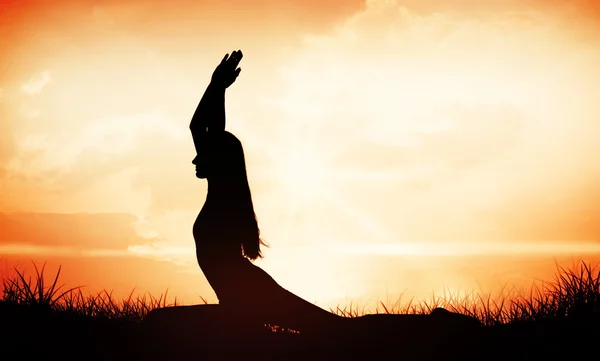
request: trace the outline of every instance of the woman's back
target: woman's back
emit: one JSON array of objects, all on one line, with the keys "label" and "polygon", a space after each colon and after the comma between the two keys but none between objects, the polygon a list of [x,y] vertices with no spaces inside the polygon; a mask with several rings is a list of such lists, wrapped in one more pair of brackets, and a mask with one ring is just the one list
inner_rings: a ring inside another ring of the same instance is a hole
[{"label": "woman's back", "polygon": [[205,206],[199,214],[193,226],[193,234],[196,246],[196,255],[200,267],[217,296],[221,304],[243,302],[243,298],[256,297],[256,291],[263,291],[276,285],[275,281],[263,271],[254,265],[242,255],[241,242],[234,219],[229,212],[221,211]]}]

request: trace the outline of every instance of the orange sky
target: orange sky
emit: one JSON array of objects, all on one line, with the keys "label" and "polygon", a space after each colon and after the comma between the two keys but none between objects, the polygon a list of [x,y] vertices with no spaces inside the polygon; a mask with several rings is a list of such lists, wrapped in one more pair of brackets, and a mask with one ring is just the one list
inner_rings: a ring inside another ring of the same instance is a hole
[{"label": "orange sky", "polygon": [[[241,76],[227,93],[227,128],[242,140],[261,233],[272,246],[258,262],[284,286],[312,300],[380,297],[409,289],[422,296],[435,289],[506,281],[525,282],[554,270],[553,257],[593,257],[600,252],[600,110],[599,7],[595,1],[535,0],[443,1],[439,0],[305,1],[1,1],[0,16],[0,258],[13,265],[31,259],[64,265],[64,282],[128,292],[133,286],[159,293],[167,287],[191,303],[199,295],[213,297],[194,260],[191,227],[207,188],[193,173],[194,148],[188,130],[189,120],[222,54],[238,48],[244,51]],[[486,258],[505,256],[486,269]]]}]

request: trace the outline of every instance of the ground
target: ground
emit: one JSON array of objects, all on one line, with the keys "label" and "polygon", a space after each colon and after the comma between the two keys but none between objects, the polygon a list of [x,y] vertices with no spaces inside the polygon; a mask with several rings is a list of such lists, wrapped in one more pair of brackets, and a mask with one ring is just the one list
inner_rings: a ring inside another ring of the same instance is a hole
[{"label": "ground", "polygon": [[2,353],[7,360],[36,357],[45,359],[128,360],[137,359],[150,360],[175,360],[181,358],[203,360],[426,360],[441,358],[448,360],[504,360],[550,358],[563,354],[573,358],[588,352],[596,352],[594,345],[600,334],[600,318],[569,318],[483,327],[469,319],[457,317],[441,312],[430,315],[365,315],[349,321],[348,326],[338,332],[331,331],[318,337],[289,332],[274,332],[264,327],[240,326],[240,320],[206,316],[207,312],[200,318],[194,316],[192,307],[187,308],[185,317],[172,317],[177,308],[171,308],[150,322],[115,321],[100,317],[79,316],[65,312],[52,311],[46,308],[0,303],[0,320],[3,328],[0,342]]}]

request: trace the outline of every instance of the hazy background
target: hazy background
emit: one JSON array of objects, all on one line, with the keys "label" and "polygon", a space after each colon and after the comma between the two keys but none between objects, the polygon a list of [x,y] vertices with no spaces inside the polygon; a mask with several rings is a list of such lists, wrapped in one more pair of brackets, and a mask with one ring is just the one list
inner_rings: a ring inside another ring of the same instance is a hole
[{"label": "hazy background", "polygon": [[600,7],[594,0],[380,1],[85,1],[0,1],[0,270],[9,275],[13,266],[32,268],[31,261],[48,262],[49,272],[63,265],[62,281],[70,286],[86,285],[86,290],[114,289],[116,295],[126,295],[133,289],[156,294],[166,291],[187,303],[216,299],[196,264],[191,226],[204,201],[206,183],[195,178],[191,161],[196,154],[187,126],[213,71],[225,53],[240,48],[244,53],[241,76],[227,92],[227,128],[243,141],[254,202],[262,236],[271,246],[257,263],[285,287],[322,306],[396,298],[402,292],[422,298],[444,289],[484,288],[492,291],[507,282],[527,287],[535,278],[550,279],[556,262],[570,264],[575,259],[600,260],[600,42]]}]

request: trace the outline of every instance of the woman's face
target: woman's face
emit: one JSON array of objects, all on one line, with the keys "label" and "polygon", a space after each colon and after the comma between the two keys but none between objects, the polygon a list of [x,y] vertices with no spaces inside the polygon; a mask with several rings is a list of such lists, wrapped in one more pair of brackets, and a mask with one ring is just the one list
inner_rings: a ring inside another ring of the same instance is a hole
[{"label": "woman's face", "polygon": [[196,178],[204,179],[217,176],[231,176],[238,173],[243,174],[240,170],[244,170],[243,153],[240,158],[240,151],[235,144],[231,145],[226,140],[214,139],[211,141],[202,142],[201,145],[196,147],[197,155],[191,162],[196,166]]},{"label": "woman's face", "polygon": [[202,179],[206,179],[208,176],[208,159],[207,154],[208,153],[204,152],[201,154],[197,154],[195,158],[194,158],[192,162],[196,167],[195,166],[196,177]]}]

